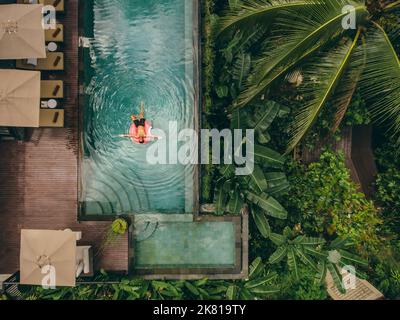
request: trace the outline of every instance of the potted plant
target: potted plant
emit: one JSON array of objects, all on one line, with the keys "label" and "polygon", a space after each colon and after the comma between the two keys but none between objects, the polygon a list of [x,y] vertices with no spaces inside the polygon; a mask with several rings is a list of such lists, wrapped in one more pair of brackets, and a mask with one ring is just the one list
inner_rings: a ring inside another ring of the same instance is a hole
[{"label": "potted plant", "polygon": [[104,251],[106,247],[112,247],[117,241],[119,239],[128,231],[129,224],[128,220],[124,217],[118,217],[118,218],[114,220],[108,228],[108,229],[98,250],[97,251],[96,256],[100,256]]}]

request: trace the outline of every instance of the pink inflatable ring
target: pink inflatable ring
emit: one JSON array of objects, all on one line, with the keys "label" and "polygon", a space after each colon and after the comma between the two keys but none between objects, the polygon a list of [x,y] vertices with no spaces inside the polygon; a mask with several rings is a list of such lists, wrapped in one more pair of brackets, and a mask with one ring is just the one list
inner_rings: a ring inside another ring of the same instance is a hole
[{"label": "pink inflatable ring", "polygon": [[[132,124],[129,131],[129,135],[133,138],[131,138],[132,142],[136,143],[140,143],[140,141],[138,137],[138,126],[137,128],[135,124]],[[150,122],[146,120],[145,125],[145,130],[146,136],[144,139],[144,144],[151,142],[151,137],[150,139],[151,133],[151,124]]]}]

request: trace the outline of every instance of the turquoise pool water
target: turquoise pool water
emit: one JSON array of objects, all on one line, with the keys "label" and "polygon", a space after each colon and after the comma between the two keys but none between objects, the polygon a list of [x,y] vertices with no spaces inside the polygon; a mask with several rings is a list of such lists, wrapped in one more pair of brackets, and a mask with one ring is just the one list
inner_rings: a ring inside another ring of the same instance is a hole
[{"label": "turquoise pool water", "polygon": [[117,138],[118,135],[128,133],[131,115],[139,113],[140,102],[144,101],[146,108],[146,118],[151,120],[154,128],[160,128],[168,134],[169,121],[177,121],[179,129],[194,127],[193,48],[192,1],[182,0],[93,0],[85,3],[85,36],[89,38],[90,46],[84,50],[85,77],[84,75],[85,105],[83,112],[83,131],[82,138],[83,152],[81,168],[80,200],[82,213],[86,215],[112,215],[122,213],[134,214],[141,213],[188,213],[193,211],[194,166],[174,165],[150,165],[146,160],[146,153],[148,146],[136,145],[126,139]]},{"label": "turquoise pool water", "polygon": [[233,222],[160,222],[154,230],[147,234],[148,238],[139,239],[134,243],[135,260],[134,264],[136,269],[173,268],[234,268],[236,256],[235,249],[235,226]]},{"label": "turquoise pool water", "polygon": [[193,211],[196,198],[194,194],[196,179],[194,166],[174,165],[150,165],[145,157],[148,146],[135,145],[130,141],[115,137],[128,132],[131,114],[139,112],[140,101],[144,101],[146,106],[146,117],[151,120],[155,128],[160,128],[168,135],[169,121],[177,121],[177,129],[194,128],[194,93],[193,0],[86,0],[82,2],[84,18],[81,24],[85,32],[83,55],[84,68],[82,77],[84,89],[81,162],[80,178],[80,194],[81,214],[86,216],[127,214],[134,215],[131,231],[130,256],[132,270],[153,274],[157,269],[170,270],[189,268],[211,272],[215,269],[234,268],[238,253],[236,248],[237,226],[233,221],[194,221]]}]

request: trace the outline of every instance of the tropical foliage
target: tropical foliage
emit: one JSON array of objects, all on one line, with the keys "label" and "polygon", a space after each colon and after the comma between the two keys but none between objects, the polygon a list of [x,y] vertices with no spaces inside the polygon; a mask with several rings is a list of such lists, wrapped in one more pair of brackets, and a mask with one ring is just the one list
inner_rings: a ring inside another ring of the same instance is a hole
[{"label": "tropical foliage", "polygon": [[128,230],[128,223],[125,219],[121,217],[114,220],[111,224],[102,240],[102,242],[97,250],[95,254],[97,258],[101,255],[107,247],[110,248],[115,245],[115,244],[119,238],[125,234]]},{"label": "tropical foliage", "polygon": [[399,240],[395,240],[391,241],[387,241],[387,245],[383,247],[379,254],[371,259],[371,266],[369,274],[370,281],[389,299],[397,299],[400,295],[400,244]]},{"label": "tropical foliage", "polygon": [[107,275],[104,271],[95,279],[99,284],[87,285],[79,285],[75,288],[65,288],[54,290],[46,290],[40,287],[21,287],[23,297],[28,300],[137,300],[181,300],[185,299],[202,300],[222,300],[226,299],[231,300],[239,299],[244,300],[264,299],[280,290],[276,283],[277,277],[276,273],[268,271],[259,257],[250,265],[249,275],[249,279],[241,281],[232,282],[220,280],[216,280],[212,281],[205,278],[197,281],[148,281],[137,278],[130,279],[128,278],[120,279]]},{"label": "tropical foliage", "polygon": [[278,273],[267,271],[267,270],[261,258],[256,258],[250,266],[249,271],[249,278],[244,281],[237,281],[231,284],[228,288],[226,294],[226,298],[229,300],[245,300],[264,299],[272,294],[279,292],[279,287],[275,284],[278,277]]},{"label": "tropical foliage", "polygon": [[[240,105],[240,98],[246,90],[248,79],[252,78],[256,63],[253,56],[254,48],[262,48],[263,38],[268,36],[267,27],[258,26],[248,33],[244,29],[239,32],[230,33],[232,36],[220,50],[216,60],[215,92],[211,95],[213,103],[213,112],[207,119],[215,125],[228,126],[233,129],[255,129],[255,143],[254,147],[255,163],[254,171],[248,176],[236,176],[232,165],[222,166],[219,171],[214,199],[217,214],[231,213],[236,215],[244,207],[249,209],[255,225],[264,240],[257,240],[258,253],[263,249],[270,253],[273,242],[277,245],[283,240],[283,244],[270,257],[268,262],[273,268],[286,258],[288,270],[294,275],[294,281],[300,281],[300,268],[308,268],[321,276],[315,285],[315,289],[323,286],[324,276],[328,270],[332,273],[336,284],[341,286],[340,264],[329,263],[329,244],[318,235],[327,234],[329,239],[334,235],[347,236],[347,230],[341,230],[340,227],[349,227],[353,225],[346,225],[351,218],[344,221],[347,214],[343,213],[342,208],[337,208],[336,215],[332,216],[327,212],[320,212],[331,219],[330,223],[319,221],[314,224],[322,230],[306,230],[317,237],[308,237],[302,233],[293,239],[289,237],[290,228],[284,228],[283,235],[275,233],[283,225],[295,222],[299,209],[296,204],[295,217],[291,217],[293,209],[286,210],[278,200],[287,200],[281,195],[297,182],[288,183],[284,170],[287,159],[270,148],[271,140],[270,130],[275,121],[283,119],[289,115],[290,110],[275,99],[268,98],[268,92],[264,92],[259,97],[244,105]],[[365,200],[350,181],[349,175],[343,161],[341,163],[338,180],[344,182],[347,189],[342,192],[351,192],[354,201],[351,206],[358,206],[359,210],[355,216],[362,217],[358,225],[352,227],[359,232],[366,232],[365,225],[369,223],[375,224],[379,222],[376,211],[371,203]],[[354,98],[350,98],[348,112],[344,117],[349,123],[368,123],[368,114],[363,113],[365,104],[360,92],[354,88]],[[315,185],[303,183],[296,189],[305,193],[313,193]],[[232,11],[241,7],[241,1],[229,1]],[[236,297],[240,295],[241,287],[234,283],[231,287]],[[324,230],[334,225],[333,219],[338,226],[339,232],[335,229],[328,235]],[[362,246],[360,240],[364,235],[356,234],[357,245]],[[310,217],[319,216],[309,207]],[[327,182],[323,192],[330,192]],[[289,222],[278,223],[288,218],[289,211]],[[365,262],[358,258],[360,264],[365,266]],[[309,199],[308,204],[312,203],[316,198]],[[351,212],[353,208],[348,207],[346,212]],[[322,169],[329,160],[321,164]],[[259,238],[253,234],[251,238]]]},{"label": "tropical foliage", "polygon": [[[216,32],[220,39],[226,39],[225,43],[237,39],[239,47],[250,46],[255,54],[248,76],[243,82],[243,90],[231,106],[231,110],[237,110],[258,102],[268,94],[268,90],[284,83],[291,78],[294,72],[300,75],[296,89],[303,102],[301,107],[296,112],[295,118],[291,125],[291,135],[287,150],[293,149],[310,129],[323,109],[330,101],[335,109],[335,118],[332,124],[333,132],[337,128],[345,114],[355,90],[360,87],[362,94],[369,106],[375,120],[383,122],[390,121],[393,134],[400,134],[400,96],[399,92],[400,74],[400,63],[393,41],[399,33],[399,25],[388,31],[385,30],[384,18],[400,7],[400,3],[396,2],[349,0],[257,0],[255,1],[233,1],[220,20]],[[355,29],[343,27],[343,22],[347,23],[354,19]],[[255,33],[259,35],[256,43],[250,43],[248,39]],[[353,17],[343,8],[352,10]]]},{"label": "tropical foliage", "polygon": [[256,139],[259,144],[254,145],[254,154],[255,164],[254,169],[248,176],[235,176],[235,167],[231,165],[222,166],[220,174],[219,187],[216,192],[216,210],[217,214],[222,214],[225,212],[238,213],[246,201],[251,207],[253,216],[256,224],[259,230],[264,237],[268,238],[270,233],[270,229],[267,218],[269,216],[279,219],[287,219],[287,212],[274,197],[288,189],[289,185],[285,175],[282,171],[285,160],[283,156],[260,143],[269,143],[268,134],[268,128],[276,117],[285,115],[286,111],[283,107],[272,101],[266,101],[263,107],[257,110],[254,115],[236,112],[233,115],[231,127],[235,129],[242,128],[253,128],[256,134]]},{"label": "tropical foliage", "polygon": [[[319,161],[307,167],[289,160],[275,147],[284,144],[289,151],[314,128],[314,138],[333,133],[342,125],[369,124],[372,118],[392,125],[393,133],[400,132],[400,64],[396,50],[400,50],[398,10],[400,1],[357,0],[204,0],[203,5],[203,127],[210,128],[255,129],[254,160],[254,171],[248,176],[236,176],[234,165],[216,166],[212,165],[202,166],[202,202],[215,202],[216,215],[237,214],[247,209],[253,219],[250,224],[251,262],[248,279],[232,281],[202,279],[195,281],[148,281],[143,279],[114,277],[103,272],[95,279],[108,284],[82,285],[75,288],[50,291],[39,288],[22,287],[25,299],[136,300],[221,299],[327,299],[325,281],[328,271],[340,291],[344,291],[342,267],[355,266],[358,277],[368,276],[370,281],[390,298],[396,298],[400,293],[399,245],[397,233],[385,234],[389,244],[381,247],[381,221],[379,208],[384,218],[392,221],[390,233],[397,229],[399,163],[391,140],[388,148],[378,148],[377,153],[381,172],[377,181],[376,208],[352,183],[342,155],[325,150]],[[357,19],[356,29],[345,30],[341,24],[348,13],[341,10],[347,5],[353,5]],[[117,238],[126,228],[117,221],[109,231],[109,239]],[[240,147],[249,151],[251,146],[247,140]]]},{"label": "tropical foliage", "polygon": [[342,292],[346,292],[343,282],[341,269],[350,264],[353,268],[357,265],[366,267],[368,265],[366,261],[351,253],[347,249],[352,247],[353,243],[346,239],[342,239],[338,238],[327,244],[323,238],[308,237],[300,234],[286,227],[282,235],[278,234],[272,233],[270,237],[271,241],[278,247],[274,253],[269,257],[269,263],[275,264],[280,262],[285,259],[289,268],[293,273],[296,279],[300,280],[299,271],[300,264],[304,264],[314,270],[316,279],[318,283],[323,284],[326,279],[327,271],[331,275],[337,288]]},{"label": "tropical foliage", "polygon": [[381,209],[385,222],[389,229],[388,231],[397,234],[400,230],[399,223],[400,221],[398,213],[400,210],[400,162],[399,151],[391,139],[388,140],[383,137],[382,140],[387,140],[375,150],[375,153],[379,170],[378,176],[376,180],[376,187],[375,200],[377,204]]},{"label": "tropical foliage", "polygon": [[298,269],[299,277],[297,277],[291,272],[284,268],[279,269],[280,281],[281,286],[279,292],[275,295],[276,299],[284,300],[289,298],[293,300],[324,300],[328,299],[328,295],[325,283],[318,282],[315,278],[315,270],[305,265],[301,264]]},{"label": "tropical foliage", "polygon": [[347,237],[354,241],[361,252],[374,249],[381,243],[378,235],[379,227],[382,222],[379,214],[372,201],[366,200],[365,195],[357,191],[357,186],[350,179],[349,171],[346,167],[343,154],[325,150],[321,156],[319,161],[306,166],[295,164],[290,168],[289,179],[291,186],[290,193],[286,196],[288,209],[293,216],[292,222],[299,223],[306,232],[314,235],[323,234],[327,238],[335,234],[342,238]]}]

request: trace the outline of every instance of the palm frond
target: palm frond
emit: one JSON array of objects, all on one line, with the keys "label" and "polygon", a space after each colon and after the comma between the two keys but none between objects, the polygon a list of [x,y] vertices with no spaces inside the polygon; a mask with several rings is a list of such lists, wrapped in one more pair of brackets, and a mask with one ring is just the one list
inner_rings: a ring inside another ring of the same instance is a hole
[{"label": "palm frond", "polygon": [[351,55],[349,65],[342,77],[331,99],[331,104],[335,111],[334,119],[332,124],[331,133],[335,133],[338,129],[349,107],[355,92],[359,84],[359,83],[363,68],[366,62],[365,44],[363,41],[355,50],[353,54]]},{"label": "palm frond", "polygon": [[217,25],[215,28],[215,35],[218,37],[234,28],[239,29],[245,25],[247,29],[251,29],[258,24],[267,24],[282,10],[288,10],[298,8],[312,4],[314,2],[310,0],[274,0],[270,1],[264,0],[256,0],[254,1],[246,0],[241,5],[236,8],[230,8],[224,12]]},{"label": "palm frond", "polygon": [[245,78],[249,75],[251,67],[251,58],[250,54],[242,52],[240,53],[239,53],[237,58],[233,66],[232,72],[232,76],[234,80],[238,83],[238,88],[242,88],[242,85]]},{"label": "palm frond", "polygon": [[[313,6],[305,6],[294,13],[289,11],[283,12],[272,27],[271,35],[263,50],[266,53],[261,54],[255,63],[253,75],[249,77],[245,89],[239,97],[233,107],[234,109],[243,107],[265,92],[266,89],[275,81],[288,73],[291,69],[331,40],[346,32],[342,25],[342,21],[346,14],[342,11],[345,4],[352,3],[352,1],[336,0],[315,2]],[[357,21],[361,21],[362,16],[368,13],[364,4],[357,3],[355,7],[357,16]]]},{"label": "palm frond", "polygon": [[375,23],[374,28],[367,33],[366,38],[366,47],[367,55],[366,66],[360,80],[361,87],[361,91],[371,109],[372,115],[375,121],[382,123],[388,123],[393,135],[398,137],[400,134],[400,60],[388,36],[383,28],[379,25]]},{"label": "palm frond", "polygon": [[400,9],[400,0],[396,0],[398,1],[395,1],[391,3],[386,5],[383,9],[384,12],[389,12],[395,10]]},{"label": "palm frond", "polygon": [[303,66],[305,80],[303,85],[299,88],[299,92],[304,101],[304,105],[297,112],[290,130],[291,136],[287,152],[290,152],[298,144],[308,131],[315,121],[323,107],[331,96],[345,71],[351,59],[350,58],[356,47],[359,38],[360,32],[358,31],[354,39],[338,45],[334,48],[327,51],[323,51],[311,61]]}]

